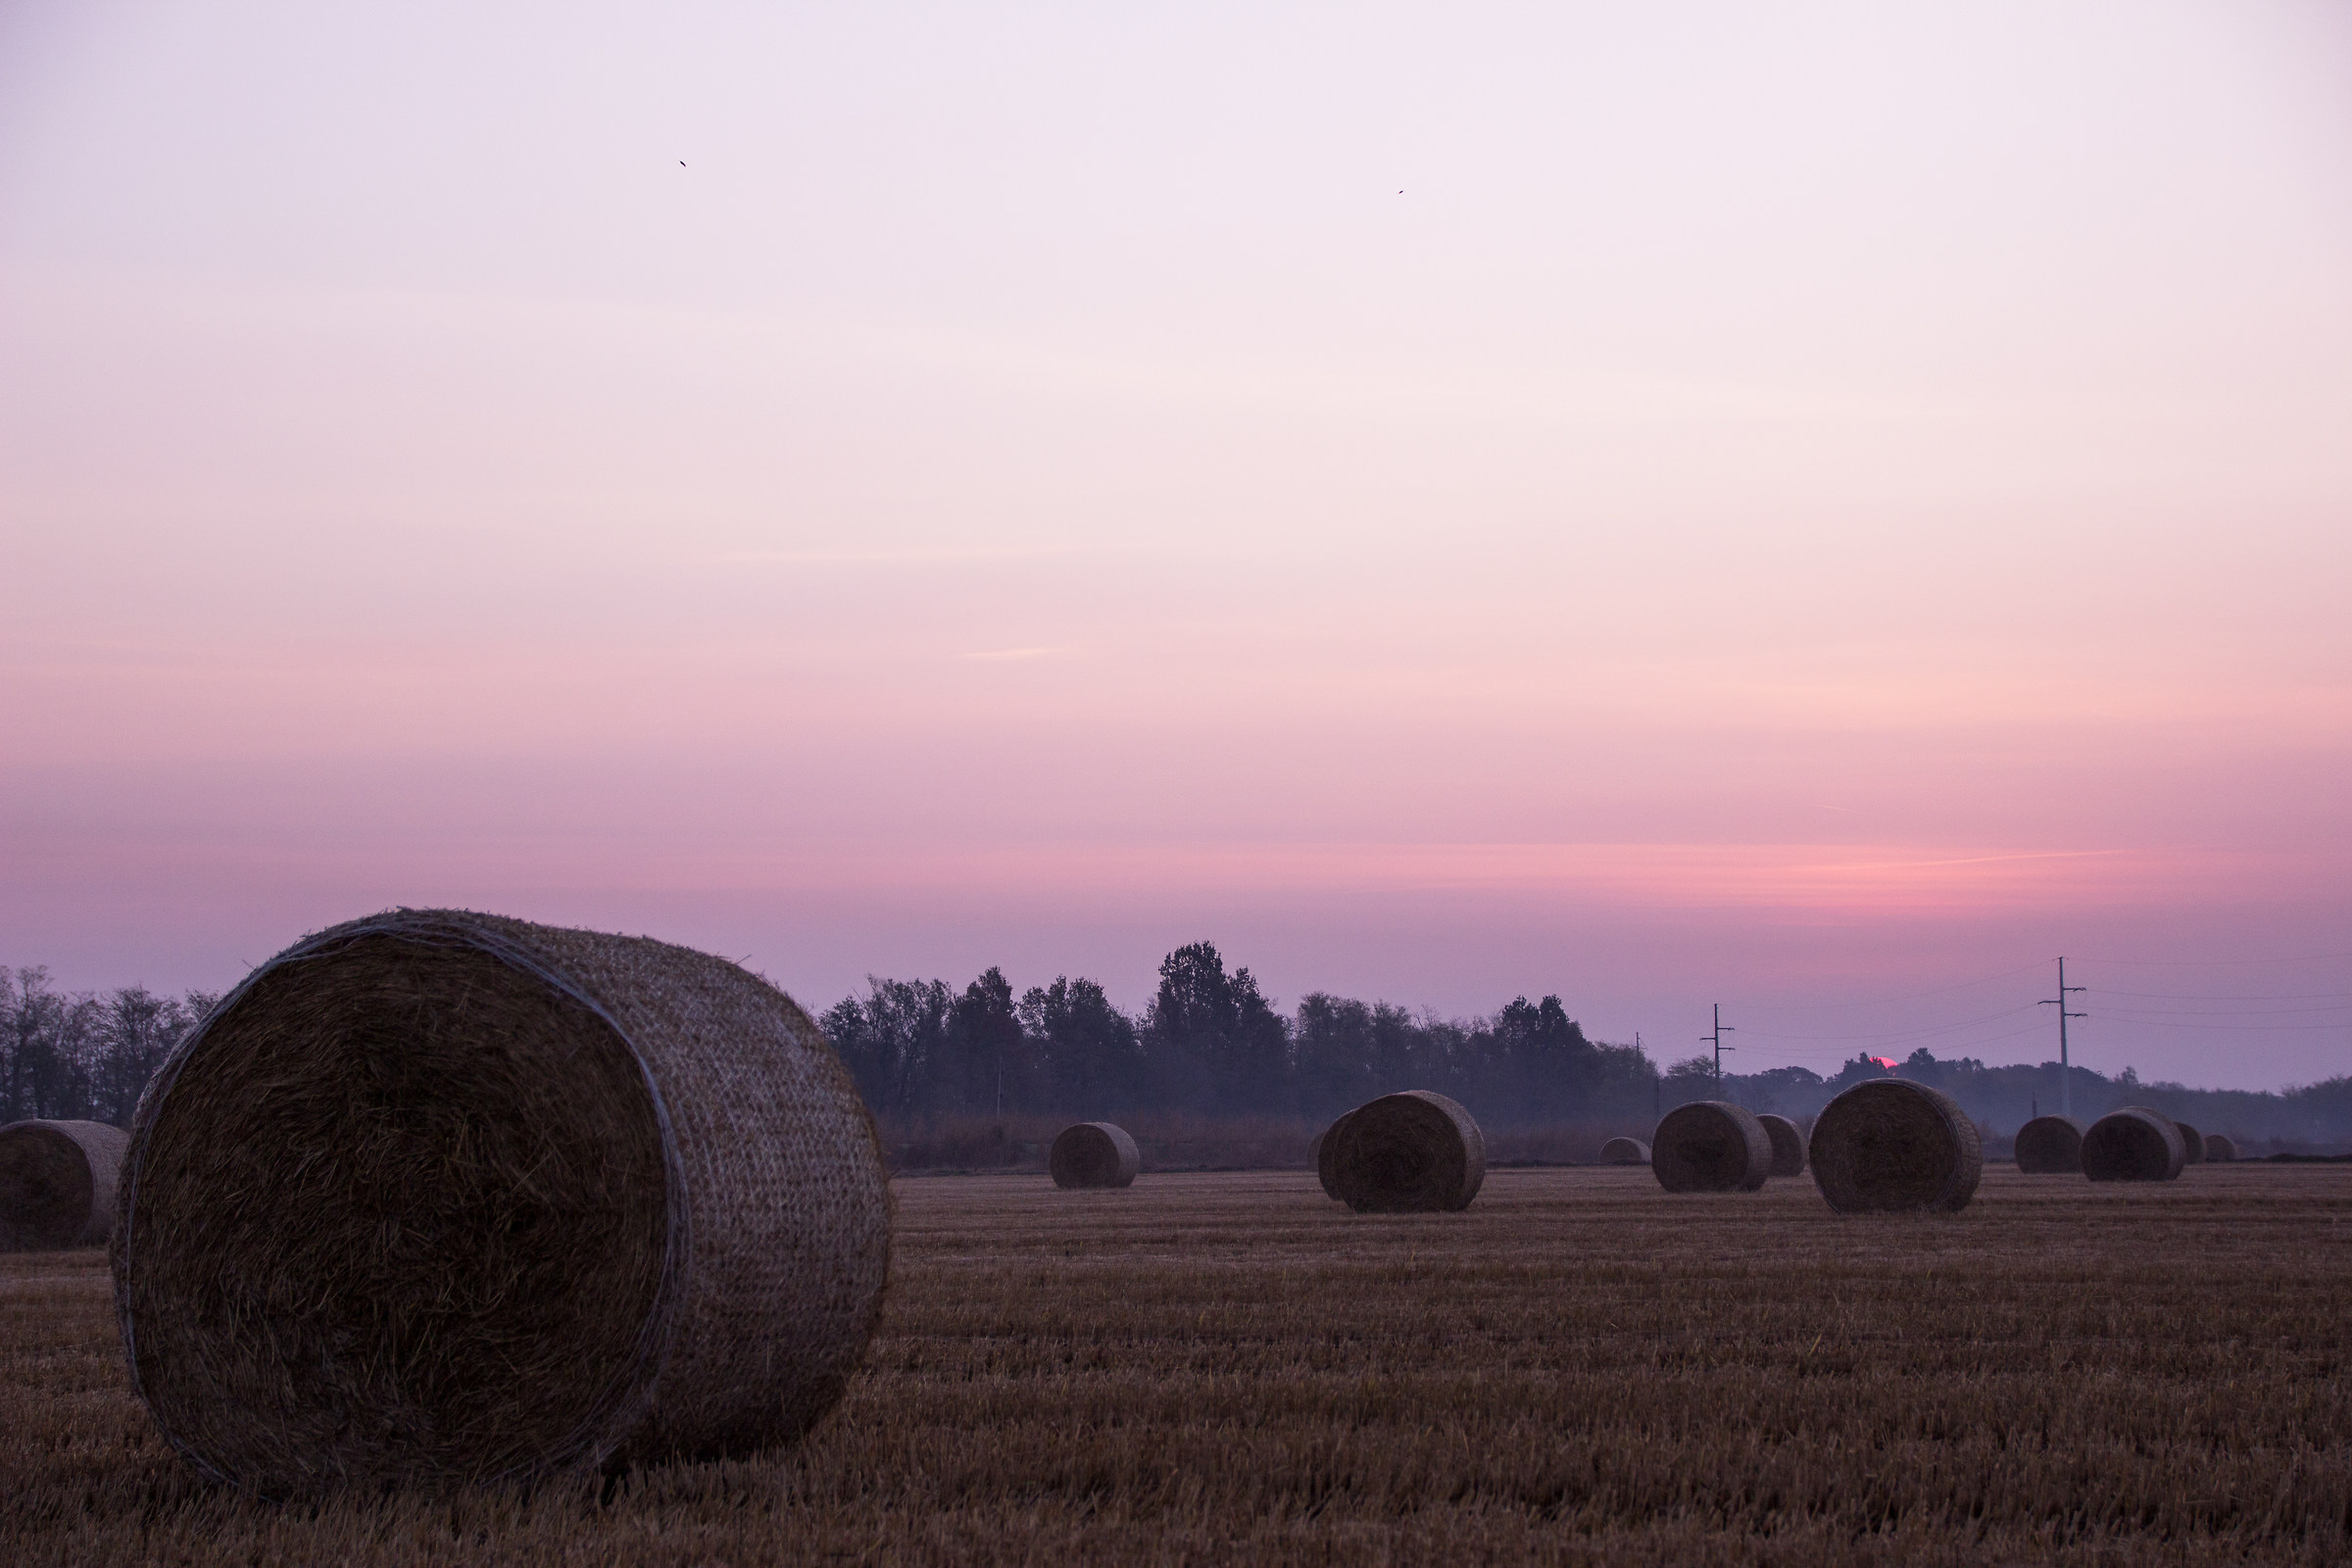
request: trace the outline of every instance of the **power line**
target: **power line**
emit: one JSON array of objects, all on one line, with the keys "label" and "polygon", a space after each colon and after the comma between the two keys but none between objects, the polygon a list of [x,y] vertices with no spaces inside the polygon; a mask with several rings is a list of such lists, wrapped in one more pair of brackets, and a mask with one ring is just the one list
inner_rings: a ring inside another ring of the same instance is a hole
[{"label": "power line", "polygon": [[2053,999],[2043,999],[2036,1005],[2055,1005],[2058,1009],[2061,1074],[2060,1082],[2061,1115],[2071,1117],[2071,1062],[2068,1044],[2067,1022],[2070,1017],[2087,1018],[2086,1012],[2070,1012],[2066,1000],[2070,992],[2080,993],[2087,989],[2080,986],[2070,988],[2065,982],[2065,958],[2061,956],[2058,959],[2058,995]]}]

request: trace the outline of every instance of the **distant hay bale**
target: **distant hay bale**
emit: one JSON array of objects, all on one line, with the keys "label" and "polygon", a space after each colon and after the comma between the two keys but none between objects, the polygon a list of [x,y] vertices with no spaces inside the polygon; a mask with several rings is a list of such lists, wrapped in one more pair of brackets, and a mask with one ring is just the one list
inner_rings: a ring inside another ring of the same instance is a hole
[{"label": "distant hay bale", "polygon": [[1132,1137],[1120,1127],[1104,1122],[1090,1122],[1069,1126],[1057,1135],[1050,1149],[1049,1167],[1053,1180],[1058,1188],[1124,1188],[1132,1184],[1140,1168],[1140,1153]]},{"label": "distant hay bale", "polygon": [[1947,1094],[1910,1080],[1887,1078],[1863,1082],[1834,1098],[1816,1120],[1810,1147],[1813,1174],[1824,1199],[1837,1212],[1954,1212],[1968,1205],[1982,1178],[1981,1138],[1974,1123]]},{"label": "distant hay bale", "polygon": [[2111,1112],[2095,1121],[2084,1135],[2082,1152],[2082,1172],[2092,1181],[2147,1182],[2177,1180],[2184,1165],[2185,1152],[2179,1127],[2160,1112],[2143,1107],[2127,1107]]},{"label": "distant hay bale", "polygon": [[2217,1133],[2204,1135],[2205,1157],[2208,1162],[2235,1162],[2239,1156],[2237,1147],[2232,1139]]},{"label": "distant hay bale", "polygon": [[1315,1140],[1311,1150],[1321,1186],[1328,1198],[1338,1200],[1342,1197],[1337,1184],[1336,1161],[1339,1133],[1352,1115],[1351,1110],[1336,1118]]},{"label": "distant hay bale", "polygon": [[2020,1128],[2014,1141],[2015,1158],[2021,1172],[2031,1174],[2081,1174],[2083,1124],[2073,1118],[2055,1114],[2035,1116]]},{"label": "distant hay bale", "polygon": [[1409,1091],[1370,1101],[1337,1122],[1331,1132],[1333,1179],[1339,1198],[1357,1212],[1414,1212],[1461,1210],[1475,1198],[1485,1175],[1484,1134],[1466,1109],[1446,1096],[1426,1091]]},{"label": "distant hay bale", "polygon": [[1671,1193],[1753,1192],[1763,1187],[1775,1163],[1771,1139],[1759,1119],[1745,1108],[1727,1102],[1695,1102],[1679,1106],[1660,1121],[1653,1134],[1651,1167],[1662,1188]]},{"label": "distant hay bale", "polygon": [[2205,1136],[2192,1125],[2175,1118],[2175,1124],[2182,1140],[2184,1165],[2202,1164],[2207,1157]]},{"label": "distant hay bale", "polygon": [[0,1251],[54,1250],[106,1243],[115,1221],[118,1174],[129,1135],[105,1123],[74,1120],[24,1120],[0,1128]]},{"label": "distant hay bale", "polygon": [[1607,1141],[1600,1150],[1600,1158],[1603,1163],[1621,1165],[1647,1165],[1651,1159],[1651,1149],[1649,1144],[1627,1137],[1616,1137]]},{"label": "distant hay bale", "polygon": [[1807,1141],[1805,1135],[1792,1120],[1776,1114],[1760,1113],[1757,1118],[1764,1128],[1771,1143],[1773,1157],[1770,1175],[1777,1177],[1792,1177],[1804,1173],[1807,1160]]},{"label": "distant hay bale", "polygon": [[258,969],[172,1053],[142,1100],[130,1139],[113,1255],[117,1307],[134,1384],[165,1437],[206,1475],[270,1497],[336,1488],[518,1481],[675,1456],[736,1455],[800,1436],[835,1403],[870,1334],[889,1269],[891,1223],[886,1172],[873,1125],[838,1056],[806,1013],[770,983],[715,956],[646,939],[546,927],[466,910],[393,910],[308,937]]}]

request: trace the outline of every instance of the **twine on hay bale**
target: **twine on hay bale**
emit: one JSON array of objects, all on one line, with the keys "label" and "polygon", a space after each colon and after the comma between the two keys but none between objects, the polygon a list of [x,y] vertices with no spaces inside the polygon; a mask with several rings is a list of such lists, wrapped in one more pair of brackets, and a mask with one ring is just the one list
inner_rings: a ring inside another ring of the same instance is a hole
[{"label": "twine on hay bale", "polygon": [[2238,1150],[2233,1140],[2217,1133],[2204,1135],[2205,1157],[2208,1162],[2234,1162],[2239,1158]]},{"label": "twine on hay bale", "polygon": [[1838,1212],[1954,1212],[1968,1205],[1980,1183],[1983,1165],[1981,1139],[1975,1124],[1947,1094],[1909,1080],[1889,1078],[1863,1082],[1834,1098],[1816,1120],[1810,1146],[1814,1178],[1826,1201]]},{"label": "twine on hay bale", "polygon": [[2192,1125],[2175,1118],[2175,1124],[2182,1140],[2184,1165],[2202,1164],[2207,1157],[2205,1136]]},{"label": "twine on hay bale", "polygon": [[1603,1163],[1621,1165],[1644,1165],[1650,1163],[1651,1148],[1649,1144],[1628,1137],[1615,1137],[1605,1142],[1600,1151],[1600,1158]]},{"label": "twine on hay bale", "polygon": [[1342,1196],[1337,1185],[1336,1161],[1339,1132],[1354,1113],[1350,1111],[1340,1115],[1315,1139],[1310,1152],[1315,1162],[1320,1184],[1327,1197],[1338,1201]]},{"label": "twine on hay bale", "polygon": [[805,1012],[770,983],[715,956],[647,939],[561,929],[466,911],[399,909],[310,936],[259,968],[173,1052],[142,1099],[131,1136],[113,1255],[117,1307],[134,1385],[166,1437],[206,1475],[269,1496],[339,1486],[517,1481],[662,1457],[734,1455],[800,1436],[835,1403],[867,1340],[888,1275],[891,1206],[873,1124],[836,1054]]},{"label": "twine on hay bale", "polygon": [[2160,1112],[2144,1107],[2124,1107],[2100,1117],[2085,1133],[2082,1150],[2083,1174],[2092,1181],[2147,1182],[2177,1180],[2184,1166],[2185,1151],[2179,1127]]},{"label": "twine on hay bale", "polygon": [[2054,1113],[2032,1118],[2019,1129],[2014,1141],[2015,1160],[2021,1172],[2029,1174],[2079,1174],[2082,1170],[2082,1146],[2085,1128],[2081,1121]]},{"label": "twine on hay bale", "polygon": [[1725,1102],[1694,1102],[1667,1113],[1653,1132],[1651,1169],[1662,1187],[1671,1193],[1750,1192],[1761,1189],[1772,1171],[1773,1153],[1770,1137],[1757,1117],[1743,1107]]},{"label": "twine on hay bale", "polygon": [[1130,1134],[1106,1121],[1075,1124],[1058,1133],[1050,1151],[1049,1170],[1058,1188],[1123,1188],[1132,1184],[1140,1168],[1140,1152]]},{"label": "twine on hay bale", "polygon": [[111,1125],[92,1121],[28,1119],[0,1127],[0,1251],[62,1250],[105,1244],[115,1220],[118,1174],[129,1135]]},{"label": "twine on hay bale", "polygon": [[1772,1148],[1772,1163],[1770,1173],[1772,1177],[1792,1177],[1804,1173],[1807,1161],[1807,1140],[1801,1129],[1790,1119],[1776,1114],[1759,1113],[1757,1119],[1766,1132]]},{"label": "twine on hay bale", "polygon": [[1409,1091],[1370,1101],[1337,1122],[1331,1132],[1333,1179],[1340,1200],[1358,1212],[1460,1211],[1472,1200],[1483,1182],[1486,1161],[1483,1134],[1467,1110],[1447,1097],[1428,1091]]}]

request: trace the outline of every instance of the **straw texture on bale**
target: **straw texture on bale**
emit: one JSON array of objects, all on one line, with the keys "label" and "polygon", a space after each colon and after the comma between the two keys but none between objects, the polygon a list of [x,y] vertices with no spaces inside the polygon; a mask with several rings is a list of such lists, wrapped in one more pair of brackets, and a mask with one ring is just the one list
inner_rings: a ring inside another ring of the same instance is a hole
[{"label": "straw texture on bale", "polygon": [[1342,1198],[1337,1184],[1336,1163],[1339,1133],[1352,1115],[1351,1111],[1340,1115],[1316,1138],[1311,1152],[1314,1158],[1321,1187],[1327,1197],[1336,1200]]},{"label": "straw texture on bale", "polygon": [[2234,1141],[2219,1133],[2206,1135],[2204,1140],[2205,1157],[2208,1162],[2234,1162],[2238,1157],[2238,1151]]},{"label": "straw texture on bale", "polygon": [[2072,1117],[2050,1114],[2033,1117],[2020,1128],[2014,1140],[2015,1160],[2021,1172],[2029,1174],[2076,1174],[2082,1171],[2082,1147],[2084,1125]]},{"label": "straw texture on bale", "polygon": [[871,1120],[832,1048],[803,1010],[773,985],[718,957],[647,939],[554,928],[466,910],[394,910],[310,936],[259,968],[172,1054],[142,1099],[130,1137],[113,1255],[117,1307],[133,1382],[164,1435],[206,1475],[269,1496],[338,1487],[516,1481],[672,1456],[734,1455],[798,1437],[835,1403],[867,1340],[889,1272],[890,1211],[886,1173]]},{"label": "straw texture on bale", "polygon": [[1909,1080],[1889,1078],[1863,1082],[1834,1098],[1816,1120],[1810,1146],[1813,1174],[1825,1200],[1838,1212],[1954,1212],[1968,1205],[1981,1181],[1983,1160],[1979,1131],[1956,1102],[1942,1092]]},{"label": "straw texture on bale", "polygon": [[1140,1152],[1132,1137],[1123,1129],[1105,1122],[1075,1123],[1056,1135],[1049,1155],[1049,1170],[1057,1188],[1123,1188],[1131,1185],[1140,1169]]},{"label": "straw texture on bale", "polygon": [[24,1120],[0,1128],[0,1251],[58,1250],[102,1245],[111,1235],[116,1212],[118,1176],[128,1134],[105,1123],[69,1120]]},{"label": "straw texture on bale", "polygon": [[1790,1119],[1776,1114],[1760,1113],[1757,1118],[1764,1128],[1770,1141],[1773,1153],[1771,1176],[1784,1178],[1797,1176],[1805,1171],[1807,1160],[1807,1142],[1803,1131]]},{"label": "straw texture on bale", "polygon": [[2160,1112],[2143,1107],[2124,1107],[2101,1117],[2085,1132],[2082,1152],[2082,1171],[2089,1180],[2134,1182],[2174,1180],[2180,1175],[2186,1157],[2179,1127]]},{"label": "straw texture on bale", "polygon": [[1486,1160],[1483,1134],[1467,1110],[1449,1098],[1426,1090],[1388,1095],[1359,1106],[1333,1127],[1333,1183],[1341,1200],[1359,1212],[1457,1211],[1469,1205],[1483,1182]]},{"label": "straw texture on bale", "polygon": [[2191,1124],[2176,1119],[2175,1124],[2182,1140],[2184,1165],[2193,1165],[2203,1163],[2207,1157],[2205,1136]]},{"label": "straw texture on bale", "polygon": [[1678,1107],[1663,1118],[1653,1133],[1651,1167],[1662,1188],[1672,1193],[1751,1192],[1762,1188],[1771,1173],[1774,1159],[1771,1138],[1758,1118],[1745,1108],[1726,1102],[1695,1102]]},{"label": "straw texture on bale", "polygon": [[1649,1144],[1627,1137],[1616,1137],[1607,1141],[1599,1151],[1602,1163],[1622,1165],[1647,1165],[1651,1158],[1651,1148]]}]

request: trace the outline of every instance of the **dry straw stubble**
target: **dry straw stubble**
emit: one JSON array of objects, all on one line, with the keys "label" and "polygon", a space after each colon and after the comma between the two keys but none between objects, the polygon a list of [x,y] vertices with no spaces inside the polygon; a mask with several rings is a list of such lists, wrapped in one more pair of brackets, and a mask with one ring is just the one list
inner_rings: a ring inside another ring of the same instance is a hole
[{"label": "dry straw stubble", "polygon": [[1652,1147],[1647,1143],[1628,1137],[1615,1137],[1604,1143],[1600,1151],[1600,1161],[1605,1164],[1626,1165],[1644,1165],[1650,1163]]},{"label": "dry straw stubble", "polygon": [[1838,1212],[1954,1212],[1966,1206],[1979,1188],[1983,1166],[1981,1140],[1974,1123],[1950,1097],[1924,1084],[1901,1079],[1878,1079],[1859,1084],[1833,1099],[1816,1120],[1811,1141],[1812,1172],[1825,1200]]},{"label": "dry straw stubble", "polygon": [[1753,1192],[1761,1189],[1771,1174],[1774,1156],[1770,1136],[1754,1113],[1729,1102],[1695,1102],[1679,1106],[1662,1118],[1653,1134],[1651,1168],[1660,1185],[1670,1193]]},{"label": "dry straw stubble", "polygon": [[112,1125],[90,1121],[34,1119],[0,1127],[0,1251],[61,1250],[105,1244],[111,1234],[116,1214],[118,1177],[128,1135]]},{"label": "dry straw stubble", "polygon": [[1484,1135],[1466,1108],[1446,1097],[1430,1091],[1409,1091],[1373,1100],[1351,1112],[1334,1127],[1333,1183],[1341,1200],[1359,1212],[1421,1212],[1461,1210],[1472,1201],[1485,1178]]},{"label": "dry straw stubble", "polygon": [[1132,1137],[1118,1126],[1104,1122],[1090,1122],[1068,1126],[1054,1139],[1049,1157],[1049,1171],[1057,1188],[1123,1188],[1132,1184],[1140,1170],[1140,1152]]},{"label": "dry straw stubble", "polygon": [[113,1257],[118,1309],[134,1384],[164,1434],[205,1473],[270,1496],[363,1485],[517,1480],[664,1456],[739,1454],[798,1436],[832,1406],[863,1348],[887,1279],[891,1222],[884,1167],[872,1124],[833,1051],[807,1015],[774,986],[718,957],[650,940],[554,928],[466,911],[400,909],[308,937],[259,969],[175,1051],[143,1099],[132,1133]]},{"label": "dry straw stubble", "polygon": [[2175,1180],[2180,1175],[2185,1161],[2185,1151],[2178,1125],[2158,1111],[2144,1107],[2124,1107],[2099,1118],[2085,1133],[2082,1152],[2083,1174],[2093,1182],[2142,1182]]},{"label": "dry straw stubble", "polygon": [[1782,1178],[1793,1177],[1804,1173],[1807,1161],[1807,1141],[1804,1132],[1790,1119],[1776,1114],[1759,1113],[1758,1120],[1765,1130],[1771,1143],[1773,1153],[1772,1176]]},{"label": "dry straw stubble", "polygon": [[2019,1130],[2014,1141],[2015,1159],[2020,1171],[2029,1174],[2079,1174],[2082,1169],[2082,1146],[2085,1128],[2082,1122],[2066,1115],[2048,1114],[2031,1118]]}]

